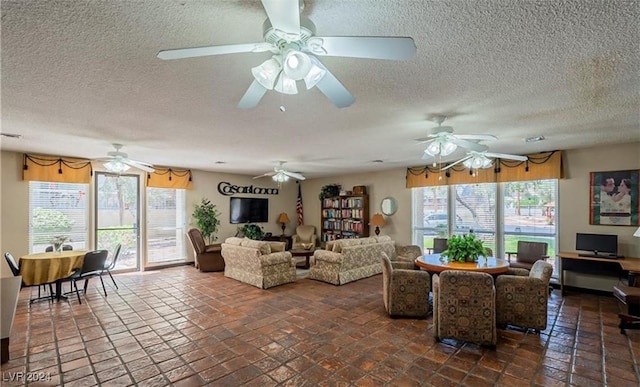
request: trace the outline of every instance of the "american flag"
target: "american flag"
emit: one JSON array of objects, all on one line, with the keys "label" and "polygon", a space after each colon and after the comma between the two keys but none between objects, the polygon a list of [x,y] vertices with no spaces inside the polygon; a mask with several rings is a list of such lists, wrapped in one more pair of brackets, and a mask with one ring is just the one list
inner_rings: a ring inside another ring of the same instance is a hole
[{"label": "american flag", "polygon": [[303,223],[303,206],[302,202],[301,189],[300,185],[298,185],[298,194],[297,198],[296,207],[297,219],[298,225],[302,225]]}]

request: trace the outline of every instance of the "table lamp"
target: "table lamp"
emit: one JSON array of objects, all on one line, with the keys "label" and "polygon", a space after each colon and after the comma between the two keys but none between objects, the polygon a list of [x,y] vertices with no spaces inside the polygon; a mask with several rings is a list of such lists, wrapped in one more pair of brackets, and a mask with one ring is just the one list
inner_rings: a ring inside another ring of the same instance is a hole
[{"label": "table lamp", "polygon": [[378,236],[380,232],[380,227],[383,227],[386,223],[383,217],[380,213],[376,213],[371,219],[369,223],[370,226],[376,226],[375,231],[376,236]]},{"label": "table lamp", "polygon": [[281,212],[278,217],[277,222],[281,224],[282,233],[281,237],[282,235],[284,238],[285,227],[286,229],[286,224],[290,222],[290,220],[285,212]]}]

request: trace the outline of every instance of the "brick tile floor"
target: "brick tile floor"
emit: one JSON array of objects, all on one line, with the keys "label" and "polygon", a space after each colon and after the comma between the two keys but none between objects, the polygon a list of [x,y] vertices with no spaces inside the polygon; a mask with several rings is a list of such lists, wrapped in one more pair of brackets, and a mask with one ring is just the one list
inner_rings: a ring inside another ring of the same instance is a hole
[{"label": "brick tile floor", "polygon": [[[308,279],[300,279],[294,283],[263,290],[224,277],[222,273],[202,273],[189,266],[147,272],[116,275],[120,290],[108,286],[107,298],[94,287],[100,281],[93,280],[82,305],[73,297],[69,302],[28,304],[31,288],[22,289],[12,334],[10,349],[11,360],[2,366],[2,386],[33,385],[90,386],[94,385],[181,386],[269,386],[412,385],[457,386],[639,386],[640,331],[630,331],[625,337],[617,328],[617,305],[613,297],[571,293],[562,298],[556,289],[549,300],[549,327],[539,335],[511,329],[499,331],[498,345],[495,350],[450,340],[436,343],[432,335],[432,319],[392,319],[387,316],[382,303],[380,275],[341,286],[336,286]],[[17,372],[51,376],[47,381],[14,380]]]}]

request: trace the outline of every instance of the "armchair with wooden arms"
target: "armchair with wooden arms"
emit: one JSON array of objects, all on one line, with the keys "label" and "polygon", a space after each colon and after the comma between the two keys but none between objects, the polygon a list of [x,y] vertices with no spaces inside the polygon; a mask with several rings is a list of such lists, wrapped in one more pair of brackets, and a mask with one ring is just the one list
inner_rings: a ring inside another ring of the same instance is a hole
[{"label": "armchair with wooden arms", "polygon": [[205,245],[204,239],[200,230],[193,228],[188,231],[188,236],[193,247],[195,255],[195,267],[203,272],[218,271],[223,271],[225,268],[225,263],[221,253],[221,244],[217,244]]},{"label": "armchair with wooden arms", "polygon": [[[517,248],[517,252],[506,252],[509,266],[513,268],[520,268],[530,270],[535,262],[539,260],[545,260],[548,258],[547,251],[547,242],[542,242],[518,241]],[[515,260],[512,261],[512,256],[515,255]]]},{"label": "armchair with wooden arms", "polygon": [[299,225],[296,229],[296,233],[292,237],[292,250],[305,249],[311,249],[316,246],[316,241],[315,226],[311,225]]}]

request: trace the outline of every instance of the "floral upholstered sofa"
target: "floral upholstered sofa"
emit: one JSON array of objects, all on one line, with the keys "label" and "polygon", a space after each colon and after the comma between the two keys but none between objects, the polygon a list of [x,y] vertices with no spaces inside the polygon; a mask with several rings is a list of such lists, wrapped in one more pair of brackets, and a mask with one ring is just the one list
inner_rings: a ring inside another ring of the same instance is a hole
[{"label": "floral upholstered sofa", "polygon": [[[346,239],[327,242],[325,250],[316,250],[314,254],[314,263],[309,272],[309,278],[326,282],[336,285],[340,285],[382,273],[381,257],[383,252],[393,261],[400,260],[413,262],[417,256],[422,255],[420,247],[396,246],[393,240],[388,236]],[[398,252],[404,254],[399,257]]]},{"label": "floral upholstered sofa", "polygon": [[296,274],[295,261],[290,252],[285,251],[285,242],[279,242],[257,241],[246,238],[229,237],[223,242],[221,254],[225,262],[224,276],[264,289],[296,281]]}]

